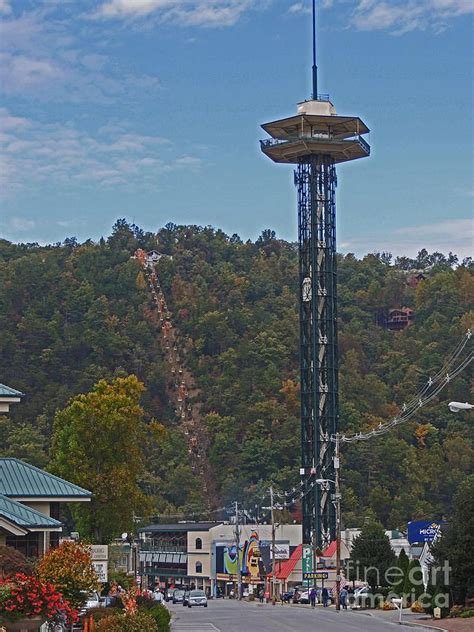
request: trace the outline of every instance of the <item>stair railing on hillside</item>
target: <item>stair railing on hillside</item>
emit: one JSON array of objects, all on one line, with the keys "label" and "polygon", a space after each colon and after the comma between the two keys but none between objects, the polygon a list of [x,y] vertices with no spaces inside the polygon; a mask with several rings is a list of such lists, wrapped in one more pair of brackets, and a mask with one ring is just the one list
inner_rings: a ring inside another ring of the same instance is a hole
[{"label": "stair railing on hillside", "polygon": [[168,393],[175,407],[175,413],[179,420],[179,427],[184,436],[193,473],[200,476],[203,482],[203,490],[207,498],[208,505],[211,510],[218,506],[216,492],[210,465],[207,456],[209,445],[209,439],[201,417],[200,411],[202,404],[196,400],[199,393],[195,380],[191,372],[184,362],[184,353],[179,351],[185,347],[181,344],[179,332],[173,323],[172,318],[157,273],[155,263],[147,259],[145,252],[140,250],[135,253],[135,257],[142,267],[146,277],[154,306],[157,310],[161,329],[160,341],[168,372]]}]

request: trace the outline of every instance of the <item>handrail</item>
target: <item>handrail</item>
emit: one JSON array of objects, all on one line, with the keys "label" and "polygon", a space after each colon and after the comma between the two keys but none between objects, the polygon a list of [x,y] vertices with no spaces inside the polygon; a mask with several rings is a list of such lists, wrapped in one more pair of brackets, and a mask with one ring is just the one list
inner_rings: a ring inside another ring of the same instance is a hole
[{"label": "handrail", "polygon": [[353,137],[344,139],[331,137],[312,136],[290,137],[286,139],[268,138],[269,139],[260,140],[261,147],[269,147],[300,142],[319,141],[326,143],[350,143],[357,142],[368,152],[370,152],[370,146],[359,134]]}]

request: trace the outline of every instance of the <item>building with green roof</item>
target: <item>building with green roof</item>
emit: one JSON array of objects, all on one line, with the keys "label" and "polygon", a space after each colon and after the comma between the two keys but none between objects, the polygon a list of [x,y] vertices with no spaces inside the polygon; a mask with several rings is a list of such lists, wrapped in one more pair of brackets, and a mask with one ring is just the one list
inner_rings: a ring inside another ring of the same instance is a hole
[{"label": "building with green roof", "polygon": [[10,405],[14,403],[18,403],[24,395],[23,393],[10,387],[0,383],[0,413],[8,413]]},{"label": "building with green roof", "polygon": [[58,541],[62,525],[59,519],[59,503],[64,502],[90,502],[92,496],[91,492],[45,471],[15,458],[0,457],[0,544],[6,544],[21,551],[29,557],[39,557]]}]

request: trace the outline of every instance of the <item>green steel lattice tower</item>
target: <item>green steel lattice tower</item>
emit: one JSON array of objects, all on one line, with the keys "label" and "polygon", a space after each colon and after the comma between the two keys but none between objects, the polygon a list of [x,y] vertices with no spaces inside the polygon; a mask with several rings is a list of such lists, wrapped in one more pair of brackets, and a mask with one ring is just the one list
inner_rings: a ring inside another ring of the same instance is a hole
[{"label": "green steel lattice tower", "polygon": [[313,99],[297,104],[297,115],[261,125],[271,138],[261,141],[262,152],[275,162],[296,165],[294,175],[298,205],[300,339],[301,427],[301,477],[303,497],[303,542],[324,549],[335,536],[336,517],[330,489],[313,484],[316,479],[334,479],[334,442],[330,439],[338,430],[338,376],[336,246],[336,164],[370,156],[370,147],[362,136],[370,131],[358,116],[338,116],[328,96],[317,94],[317,83],[314,6],[313,2]]}]

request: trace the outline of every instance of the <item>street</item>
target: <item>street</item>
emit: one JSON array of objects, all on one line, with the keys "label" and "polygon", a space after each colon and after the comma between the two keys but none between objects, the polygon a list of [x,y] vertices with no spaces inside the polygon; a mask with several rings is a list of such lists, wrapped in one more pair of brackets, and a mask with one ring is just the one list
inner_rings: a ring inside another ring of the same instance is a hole
[{"label": "street", "polygon": [[314,611],[309,607],[262,604],[219,599],[210,601],[208,608],[194,608],[190,609],[179,604],[168,604],[173,615],[171,632],[243,632],[305,632],[313,630],[320,632],[387,632],[397,630],[409,630],[408,626],[400,626],[396,623],[385,622],[364,614],[350,611],[337,612],[332,608],[324,609],[318,606]]}]

